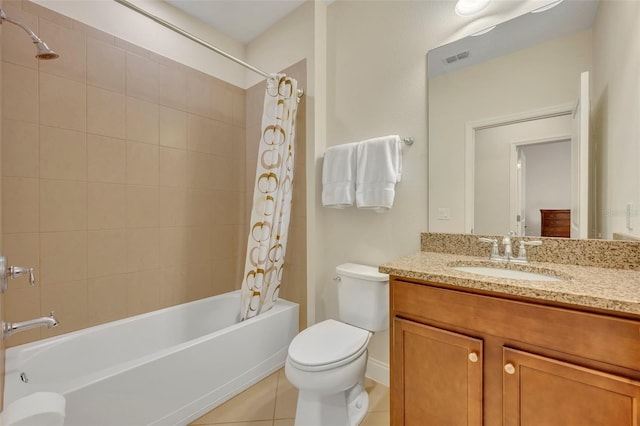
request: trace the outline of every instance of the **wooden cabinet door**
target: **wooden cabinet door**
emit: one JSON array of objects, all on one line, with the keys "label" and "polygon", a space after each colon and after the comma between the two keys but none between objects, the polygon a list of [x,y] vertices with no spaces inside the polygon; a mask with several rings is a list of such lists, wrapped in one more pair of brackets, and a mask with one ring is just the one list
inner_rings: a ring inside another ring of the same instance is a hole
[{"label": "wooden cabinet door", "polygon": [[503,348],[503,404],[504,426],[554,426],[558,425],[573,426],[636,426],[640,424],[640,382],[555,360],[508,348]]},{"label": "wooden cabinet door", "polygon": [[410,321],[394,318],[393,325],[392,366],[392,425],[397,426],[480,426],[482,422],[482,397],[483,341]]}]

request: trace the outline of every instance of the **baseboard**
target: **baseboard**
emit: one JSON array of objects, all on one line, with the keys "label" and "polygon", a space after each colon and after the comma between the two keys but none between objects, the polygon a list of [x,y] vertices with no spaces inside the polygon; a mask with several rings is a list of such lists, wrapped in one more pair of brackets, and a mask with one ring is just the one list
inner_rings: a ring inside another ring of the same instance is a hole
[{"label": "baseboard", "polygon": [[373,358],[369,357],[368,359],[366,371],[365,373],[366,377],[385,386],[390,387],[390,372],[388,363],[384,363]]}]

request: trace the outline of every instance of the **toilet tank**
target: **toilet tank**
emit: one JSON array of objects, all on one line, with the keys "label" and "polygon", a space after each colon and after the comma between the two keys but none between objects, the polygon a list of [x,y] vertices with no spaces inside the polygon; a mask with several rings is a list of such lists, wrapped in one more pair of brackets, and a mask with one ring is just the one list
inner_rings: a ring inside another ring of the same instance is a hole
[{"label": "toilet tank", "polygon": [[350,263],[346,263],[335,267],[338,278],[338,298],[340,321],[374,332],[388,329],[389,299],[389,275],[378,272],[377,267]]}]

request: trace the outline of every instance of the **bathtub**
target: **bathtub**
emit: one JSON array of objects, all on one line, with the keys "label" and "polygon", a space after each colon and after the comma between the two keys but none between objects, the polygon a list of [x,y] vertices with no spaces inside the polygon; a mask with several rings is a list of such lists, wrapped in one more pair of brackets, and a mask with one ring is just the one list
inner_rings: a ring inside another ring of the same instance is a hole
[{"label": "bathtub", "polygon": [[236,291],[128,318],[8,349],[6,353],[5,406],[17,399],[37,391],[58,392],[66,397],[66,426],[104,426],[185,425],[283,366],[289,344],[298,331],[298,305],[281,299],[271,310],[247,321],[239,322],[240,292]]}]

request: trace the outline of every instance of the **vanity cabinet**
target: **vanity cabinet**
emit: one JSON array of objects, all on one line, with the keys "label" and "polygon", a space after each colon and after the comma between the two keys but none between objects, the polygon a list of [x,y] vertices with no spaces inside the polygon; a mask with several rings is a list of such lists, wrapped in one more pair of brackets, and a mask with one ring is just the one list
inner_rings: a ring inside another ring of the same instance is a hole
[{"label": "vanity cabinet", "polygon": [[481,294],[442,284],[391,277],[391,425],[396,426],[464,425],[607,426],[640,425],[640,320],[549,305],[537,301],[503,297],[487,292]]}]

